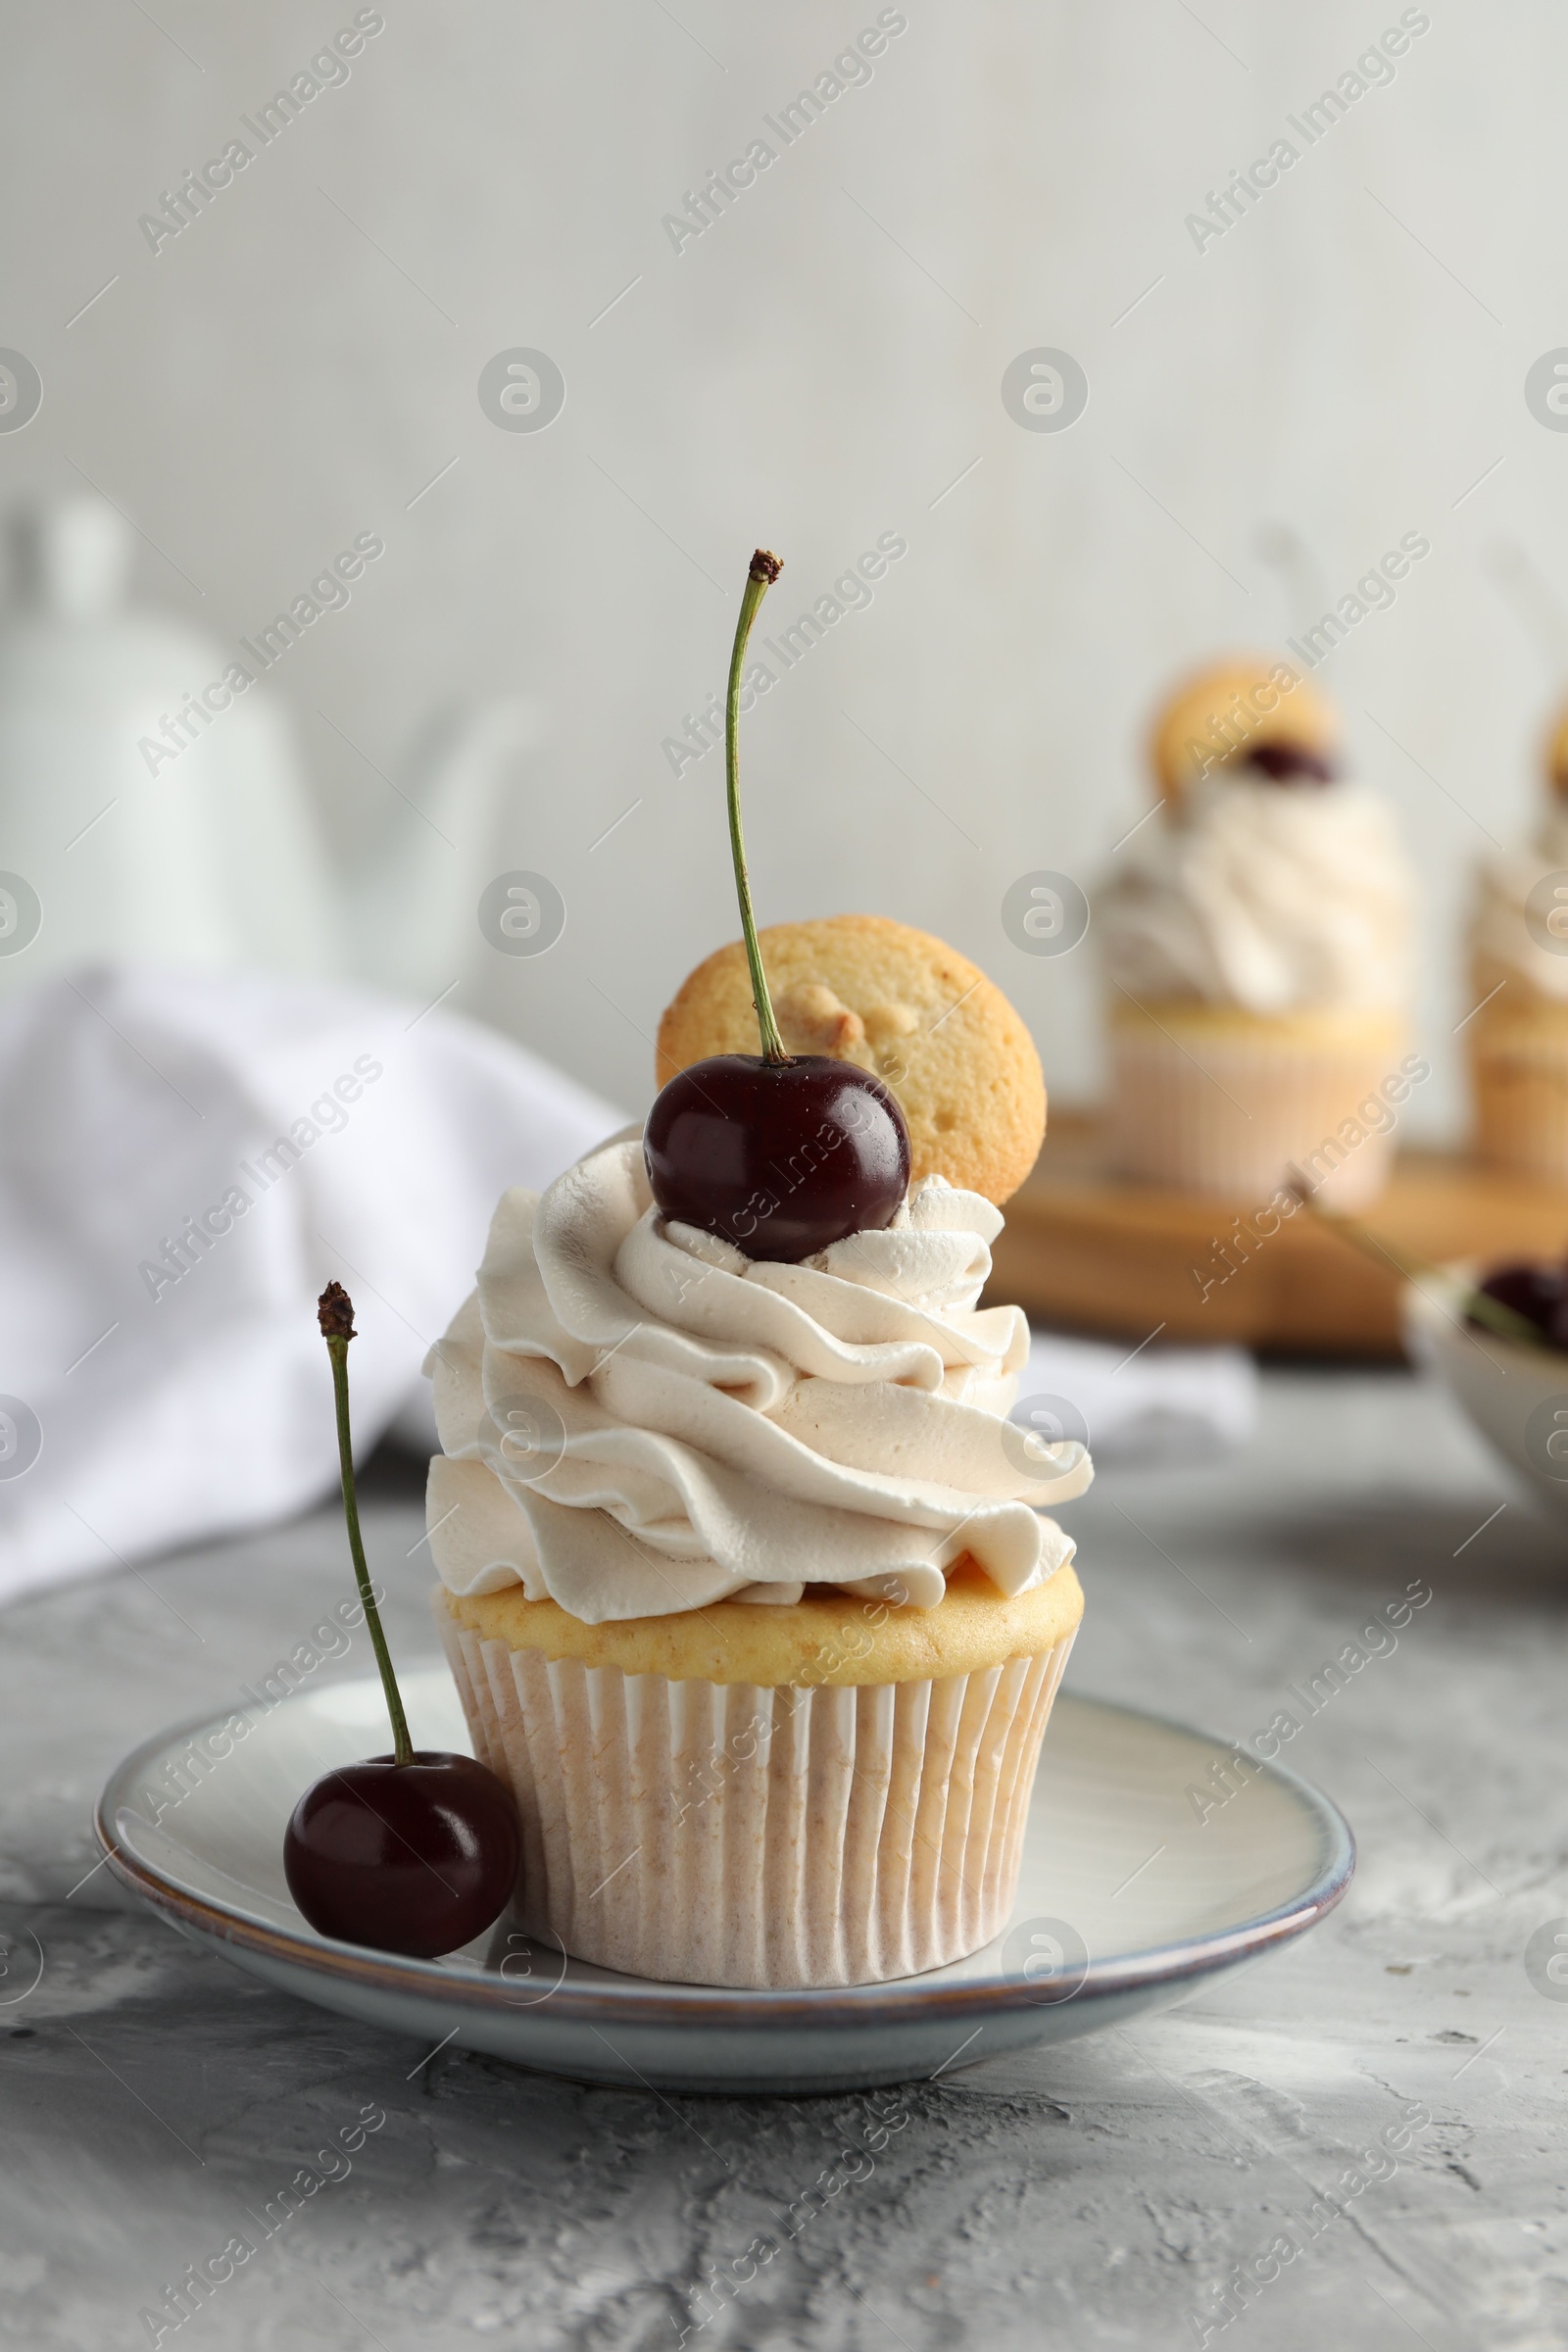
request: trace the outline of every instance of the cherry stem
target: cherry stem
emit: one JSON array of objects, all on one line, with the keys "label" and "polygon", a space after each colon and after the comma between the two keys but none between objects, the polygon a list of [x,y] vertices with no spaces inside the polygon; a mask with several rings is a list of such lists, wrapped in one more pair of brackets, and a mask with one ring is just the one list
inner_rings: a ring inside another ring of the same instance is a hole
[{"label": "cherry stem", "polygon": [[[1397,1250],[1357,1220],[1319,1206],[1304,1183],[1294,1177],[1285,1188],[1322,1224],[1372,1260],[1394,1268],[1405,1280],[1418,1287],[1423,1280],[1448,1281],[1444,1269],[1431,1261]],[[1462,1296],[1464,1315],[1507,1341],[1539,1348],[1548,1346],[1546,1338],[1529,1318],[1477,1287],[1470,1287]]]},{"label": "cherry stem", "polygon": [[739,697],[746,648],[756,614],[766,590],[782,568],[781,561],[764,550],[754,552],[739,615],[729,669],[725,714],[726,791],[733,864],[744,938],[764,1061],[773,1066],[787,1066],[791,1061],[777,1025],[761,960],[750,892],[741,824],[738,760]]},{"label": "cherry stem", "polygon": [[395,1762],[402,1766],[414,1761],[414,1750],[366,1559],[359,1520],[352,1452],[347,1371],[347,1344],[354,1336],[352,1302],[339,1284],[330,1284],[318,1303],[318,1316],[331,1359],[344,1511],[352,1558],[366,1618],[381,1677],[393,1734]]}]

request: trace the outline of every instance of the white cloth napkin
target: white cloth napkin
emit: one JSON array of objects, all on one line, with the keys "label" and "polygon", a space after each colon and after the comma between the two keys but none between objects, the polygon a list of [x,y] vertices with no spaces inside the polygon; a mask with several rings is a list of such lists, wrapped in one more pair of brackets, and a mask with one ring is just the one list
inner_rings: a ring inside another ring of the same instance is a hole
[{"label": "white cloth napkin", "polygon": [[1097,1465],[1202,1460],[1248,1441],[1256,1425],[1257,1374],[1251,1355],[1236,1347],[1159,1348],[1157,1341],[1134,1351],[1122,1345],[1035,1331],[1011,1419],[1053,1441],[1064,1436],[1088,1444]]},{"label": "white cloth napkin", "polygon": [[432,1428],[420,1361],[471,1285],[497,1197],[509,1183],[540,1188],[624,1121],[624,1114],[513,1043],[457,1015],[352,987],[244,975],[118,967],[76,972],[0,1006],[0,1598],[293,1513],[329,1494],[338,1477],[328,1360],[314,1306],[328,1278],[350,1290],[362,1336],[349,1354],[356,1446],[368,1447],[403,1415],[411,1438]]}]

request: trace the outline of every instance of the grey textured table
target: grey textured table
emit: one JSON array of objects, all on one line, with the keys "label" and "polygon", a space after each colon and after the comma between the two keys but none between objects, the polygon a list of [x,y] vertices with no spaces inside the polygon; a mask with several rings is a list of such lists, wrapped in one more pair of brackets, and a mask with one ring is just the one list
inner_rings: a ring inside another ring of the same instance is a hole
[{"label": "grey textured table", "polygon": [[[1432,2115],[1389,2178],[1367,2183],[1211,2342],[1527,2351],[1568,2343],[1563,2118],[1568,2005],[1537,1990],[1523,1959],[1532,1933],[1568,1910],[1568,1748],[1562,1691],[1568,1532],[1541,1522],[1439,1395],[1403,1375],[1269,1374],[1261,1435],[1246,1455],[1213,1465],[1107,1474],[1070,1514],[1090,1601],[1072,1683],[1244,1736],[1414,1577],[1436,1596],[1285,1751],[1343,1803],[1362,1842],[1359,1877],[1336,1917],[1288,1952],[1157,2020],[894,2093],[905,2121],[877,2159],[734,2298],[716,2307],[703,2284],[819,2177],[866,2115],[857,2097],[781,2101],[637,2096],[536,2078],[455,2048],[435,2056],[274,1995],[119,1901],[89,1843],[87,1809],[114,1759],[159,1725],[226,1701],[291,1645],[348,1575],[335,1515],[21,1604],[4,1617],[0,1873],[10,1980],[0,1980],[0,2337],[31,2348],[145,2345],[164,2285],[211,2256],[368,2104],[386,2124],[168,2343],[265,2346],[778,2347],[1195,2345],[1219,2314],[1214,2290],[1303,2215],[1411,2101]],[[415,1487],[383,1473],[368,1533],[403,1652],[429,1649]]]}]

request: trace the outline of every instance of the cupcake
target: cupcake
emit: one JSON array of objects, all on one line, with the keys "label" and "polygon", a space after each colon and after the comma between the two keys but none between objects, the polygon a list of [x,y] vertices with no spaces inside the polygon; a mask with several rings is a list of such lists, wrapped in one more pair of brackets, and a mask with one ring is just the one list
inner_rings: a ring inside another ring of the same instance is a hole
[{"label": "cupcake", "polygon": [[1148,1183],[1257,1201],[1272,1198],[1293,1166],[1343,1210],[1363,1207],[1384,1186],[1392,1158],[1396,1101],[1407,1095],[1415,1064],[1405,1054],[1412,886],[1390,810],[1372,792],[1341,777],[1337,720],[1310,681],[1284,661],[1233,662],[1200,675],[1173,698],[1154,727],[1151,754],[1161,804],[1118,853],[1115,872],[1095,898],[1095,918],[1110,994],[1110,1134],[1118,1171]]},{"label": "cupcake", "polygon": [[1566,713],[1548,742],[1545,759],[1550,798],[1531,848],[1490,857],[1482,866],[1470,940],[1474,1001],[1479,1007],[1466,1026],[1474,1097],[1477,1156],[1487,1164],[1560,1185],[1568,1184],[1568,720]]},{"label": "cupcake", "polygon": [[585,1961],[656,1979],[771,1988],[881,1982],[955,1961],[996,1936],[1009,1917],[1039,1746],[1083,1607],[1069,1541],[1043,1506],[1083,1493],[1092,1473],[1083,1446],[1048,1445],[1005,1420],[1029,1345],[1020,1309],[979,1305],[1005,1199],[1037,1155],[1046,1107],[1038,1057],[1019,1018],[984,975],[930,936],[870,916],[756,930],[741,837],[735,736],[746,637],[778,560],[760,550],[752,561],[730,665],[726,753],[728,816],[744,940],[697,967],[661,1022],[659,1094],[644,1130],[612,1139],[542,1193],[509,1192],[497,1210],[476,1289],[430,1358],[442,1453],[431,1464],[428,1512],[439,1622],[478,1757],[511,1785],[522,1831],[518,1924]]},{"label": "cupcake", "polygon": [[930,1176],[915,1184],[888,1228],[852,1235],[800,1265],[773,1264],[662,1213],[650,1192],[640,1136],[596,1152],[540,1196],[514,1191],[499,1205],[477,1288],[431,1357],[442,1452],[431,1464],[428,1504],[440,1624],[478,1756],[513,1787],[525,1840],[518,1924],[582,1959],[652,1978],[764,1986],[852,1984],[927,1970],[980,1946],[1007,1922],[1037,1752],[1082,1608],[1069,1539],[1037,1506],[1082,1493],[1091,1473],[1082,1446],[1045,1446],[1004,1421],[1029,1344],[1021,1310],[976,1305],[1002,1217],[990,1201]]}]

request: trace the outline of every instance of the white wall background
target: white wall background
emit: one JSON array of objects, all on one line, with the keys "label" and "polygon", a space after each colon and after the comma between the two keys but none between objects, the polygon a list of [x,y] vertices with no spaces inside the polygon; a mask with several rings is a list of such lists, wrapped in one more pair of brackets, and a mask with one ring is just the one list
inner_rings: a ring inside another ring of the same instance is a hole
[{"label": "white wall background", "polygon": [[[396,801],[319,711],[391,775],[437,702],[517,688],[549,704],[549,744],[515,767],[500,832],[429,854],[472,866],[472,898],[499,865],[548,872],[570,909],[561,945],[535,961],[431,937],[430,993],[461,969],[455,1004],[485,1014],[631,1106],[648,1098],[656,1014],[693,961],[735,932],[716,754],[675,780],[660,742],[721,679],[745,560],[759,540],[787,559],[764,623],[790,618],[883,531],[907,537],[907,558],[761,706],[748,732],[749,845],[763,919],[865,907],[933,928],[984,963],[1028,1012],[1058,1101],[1094,1091],[1099,1052],[1092,957],[1027,958],[1001,932],[1001,896],[1029,867],[1093,877],[1146,803],[1140,741],[1150,702],[1182,664],[1299,623],[1258,549],[1264,523],[1298,529],[1336,597],[1407,530],[1427,533],[1433,554],[1324,665],[1363,767],[1396,799],[1422,877],[1422,1033],[1441,1070],[1422,1114],[1442,1128],[1460,1117],[1452,1028],[1469,1004],[1456,937],[1476,854],[1531,822],[1541,730],[1568,663],[1531,633],[1489,568],[1506,544],[1560,582],[1568,444],[1526,411],[1526,368],[1568,335],[1565,214],[1556,197],[1568,24],[1548,0],[1430,0],[1430,30],[1242,222],[1199,254],[1183,219],[1401,16],[1394,3],[906,1],[908,29],[710,231],[675,254],[660,221],[878,14],[872,0],[655,1],[384,0],[385,31],[189,228],[153,255],[136,221],[355,15],[352,3],[74,0],[69,9],[8,8],[0,118],[11,234],[0,342],[27,353],[46,384],[38,416],[0,440],[0,502],[94,479],[144,531],[139,589],[225,643],[261,624],[361,529],[384,535],[387,557],[280,664],[277,680],[338,854],[362,862]],[[1089,411],[1061,435],[1019,430],[999,398],[1006,363],[1033,345],[1064,346],[1089,372]],[[475,398],[484,362],[517,344],[548,351],[567,380],[565,411],[540,434],[497,430]]]}]

